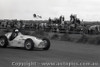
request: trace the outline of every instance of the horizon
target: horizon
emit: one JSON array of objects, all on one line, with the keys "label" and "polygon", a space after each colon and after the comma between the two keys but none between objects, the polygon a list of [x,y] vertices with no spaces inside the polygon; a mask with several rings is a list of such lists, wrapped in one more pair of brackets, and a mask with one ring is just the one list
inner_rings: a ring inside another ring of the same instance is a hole
[{"label": "horizon", "polygon": [[[73,14],[77,14],[77,16],[81,21],[83,18],[83,21],[100,21],[99,16],[100,18],[100,3],[99,5],[100,1],[98,0],[49,0],[51,1],[43,0],[0,0],[0,19],[11,19],[26,20],[46,20],[50,18],[48,17],[53,18],[57,17],[57,18],[62,15],[65,17],[65,20],[70,20],[70,15]],[[34,13],[38,15],[42,16],[42,19],[41,19],[37,18],[39,19],[33,17],[33,15]]]},{"label": "horizon", "polygon": [[[14,20],[21,21],[48,21],[48,19],[42,20],[38,20],[26,19],[0,19],[1,20],[6,20],[10,21]],[[81,21],[84,22],[88,22],[86,23],[90,22],[94,22],[93,23],[95,22],[98,23],[99,22],[100,24],[100,21]],[[65,22],[68,21],[69,22],[71,20],[65,20]]]}]

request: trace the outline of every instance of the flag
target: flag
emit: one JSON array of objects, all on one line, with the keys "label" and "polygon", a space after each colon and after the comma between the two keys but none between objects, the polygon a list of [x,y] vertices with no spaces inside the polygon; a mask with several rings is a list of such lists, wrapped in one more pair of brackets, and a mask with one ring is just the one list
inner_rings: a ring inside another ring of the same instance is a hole
[{"label": "flag", "polygon": [[35,14],[33,14],[33,17],[36,18],[42,18],[42,16]]},{"label": "flag", "polygon": [[33,14],[33,17],[36,18],[38,16],[35,14]]}]

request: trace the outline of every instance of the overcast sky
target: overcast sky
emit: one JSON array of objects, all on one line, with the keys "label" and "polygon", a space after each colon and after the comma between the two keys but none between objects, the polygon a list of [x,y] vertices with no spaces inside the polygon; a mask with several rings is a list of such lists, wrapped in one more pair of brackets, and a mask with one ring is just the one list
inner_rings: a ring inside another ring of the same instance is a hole
[{"label": "overcast sky", "polygon": [[77,14],[78,18],[80,18],[82,21],[82,19],[86,21],[86,20],[93,21],[100,21],[100,0],[0,0],[0,19],[23,19],[27,20],[25,19],[29,20],[34,19],[32,14],[36,13],[37,14],[42,16],[44,20],[45,19],[48,19],[49,17],[53,18],[55,17],[59,17],[60,15],[64,15],[66,20],[67,20],[71,19],[69,18],[70,14]]}]

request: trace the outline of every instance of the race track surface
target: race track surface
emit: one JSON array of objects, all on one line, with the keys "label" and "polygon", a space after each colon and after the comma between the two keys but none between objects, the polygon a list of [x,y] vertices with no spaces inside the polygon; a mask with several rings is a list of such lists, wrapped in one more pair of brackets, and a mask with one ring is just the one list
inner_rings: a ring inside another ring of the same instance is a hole
[{"label": "race track surface", "polygon": [[25,50],[22,48],[10,48],[12,47],[4,48],[0,48],[0,67],[100,67],[100,46],[98,45],[93,45],[74,43],[64,41],[60,41],[52,40],[51,42],[51,46],[50,50],[44,51],[40,49],[34,49],[33,51],[29,51]]}]

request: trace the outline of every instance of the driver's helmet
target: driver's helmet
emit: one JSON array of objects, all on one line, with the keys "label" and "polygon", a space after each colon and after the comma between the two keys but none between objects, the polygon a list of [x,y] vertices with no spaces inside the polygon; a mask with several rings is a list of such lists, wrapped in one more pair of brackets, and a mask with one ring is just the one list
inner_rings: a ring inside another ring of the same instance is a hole
[{"label": "driver's helmet", "polygon": [[17,33],[20,31],[17,29],[15,29],[14,32]]}]

